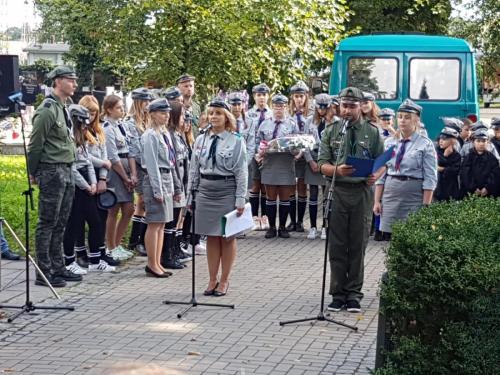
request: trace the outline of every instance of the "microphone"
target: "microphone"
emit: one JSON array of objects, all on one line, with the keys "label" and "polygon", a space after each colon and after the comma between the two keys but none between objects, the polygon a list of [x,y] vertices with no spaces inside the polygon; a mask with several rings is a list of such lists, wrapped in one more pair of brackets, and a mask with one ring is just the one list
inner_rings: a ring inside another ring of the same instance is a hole
[{"label": "microphone", "polygon": [[22,93],[20,92],[16,92],[18,93],[13,93],[12,95],[8,96],[8,99],[12,102],[16,103],[22,101]]},{"label": "microphone", "polygon": [[199,133],[202,134],[204,134],[208,132],[213,126],[212,124],[208,124],[205,128],[201,129],[200,129]]}]

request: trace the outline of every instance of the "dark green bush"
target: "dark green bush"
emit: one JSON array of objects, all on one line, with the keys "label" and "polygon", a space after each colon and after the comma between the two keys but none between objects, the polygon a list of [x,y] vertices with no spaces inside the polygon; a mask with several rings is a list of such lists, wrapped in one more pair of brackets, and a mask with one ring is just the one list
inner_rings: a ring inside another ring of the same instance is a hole
[{"label": "dark green bush", "polygon": [[391,338],[395,349],[388,354],[385,367],[378,370],[376,374],[498,374],[500,364],[500,199],[480,198],[471,198],[460,202],[434,204],[410,216],[406,222],[394,225],[393,239],[389,248],[387,262],[389,281],[382,289],[382,297],[385,301],[382,311],[390,324]]}]

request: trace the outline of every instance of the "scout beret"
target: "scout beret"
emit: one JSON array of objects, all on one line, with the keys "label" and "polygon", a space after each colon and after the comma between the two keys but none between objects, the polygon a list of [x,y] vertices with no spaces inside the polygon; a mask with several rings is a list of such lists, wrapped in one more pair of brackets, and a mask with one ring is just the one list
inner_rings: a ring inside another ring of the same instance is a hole
[{"label": "scout beret", "polygon": [[117,202],[117,198],[113,188],[109,188],[105,191],[97,195],[97,205],[98,205],[100,209],[105,209],[103,210],[109,209],[115,206]]},{"label": "scout beret", "polygon": [[314,97],[315,101],[315,104],[316,108],[326,109],[327,108],[332,104],[331,96],[327,94],[321,93],[323,94],[318,94]]},{"label": "scout beret", "polygon": [[212,100],[209,104],[208,107],[218,108],[222,108],[227,110],[229,111],[230,109],[226,102],[222,99],[218,97],[217,97],[213,99]]},{"label": "scout beret", "polygon": [[72,104],[68,106],[68,111],[72,119],[76,119],[80,122],[84,123],[85,124],[89,124],[90,115],[89,110],[85,107],[81,105],[76,104]]},{"label": "scout beret", "polygon": [[415,103],[410,99],[405,99],[401,104],[398,109],[398,112],[414,113],[420,116],[422,111],[422,107]]},{"label": "scout beret", "polygon": [[340,91],[339,96],[340,100],[346,102],[358,102],[362,100],[363,100],[363,92],[359,89],[355,87],[347,87]]},{"label": "scout beret", "polygon": [[480,120],[479,120],[471,125],[471,129],[474,133],[476,130],[483,129],[488,129],[488,126]]},{"label": "scout beret", "polygon": [[238,104],[240,104],[244,102],[242,95],[238,92],[234,92],[229,94],[228,99],[229,104],[233,105]]},{"label": "scout beret", "polygon": [[288,98],[284,95],[280,93],[278,93],[274,95],[271,100],[273,104],[288,104]]},{"label": "scout beret", "polygon": [[53,80],[57,78],[63,78],[78,79],[74,69],[72,67],[63,65],[62,66],[58,66],[56,67],[51,71],[47,74],[47,78]]},{"label": "scout beret", "polygon": [[479,128],[472,133],[472,138],[475,139],[489,139],[489,137],[488,130],[483,128]]},{"label": "scout beret", "polygon": [[264,83],[263,83],[255,85],[252,89],[252,93],[262,93],[267,94],[265,93],[270,93],[270,88]]},{"label": "scout beret", "polygon": [[455,138],[456,140],[459,136],[459,132],[455,129],[450,127],[444,127],[441,131],[439,136],[442,138],[447,138],[445,139],[451,138]]},{"label": "scout beret", "polygon": [[309,88],[308,87],[303,81],[299,80],[296,84],[291,87],[290,92],[292,94],[296,94],[294,93],[301,94],[305,94],[309,92]]},{"label": "scout beret", "polygon": [[492,117],[491,124],[491,128],[496,129],[500,128],[500,118],[494,117],[493,119]]},{"label": "scout beret", "polygon": [[148,108],[148,112],[153,112],[158,111],[165,112],[169,112],[171,111],[171,107],[168,101],[164,98],[159,98],[161,99],[156,99],[150,102],[147,108]]},{"label": "scout beret", "polygon": [[441,119],[446,127],[454,129],[458,132],[460,132],[463,126],[463,122],[460,119],[452,117],[442,117]]},{"label": "scout beret", "polygon": [[333,105],[339,106],[340,105],[339,100],[339,99],[338,95],[330,95],[331,103]]},{"label": "scout beret", "polygon": [[168,88],[167,88],[164,94],[165,98],[169,100],[173,100],[181,96],[182,95],[180,91],[177,87],[173,86]]},{"label": "scout beret", "polygon": [[131,96],[133,100],[146,100],[144,101],[152,100],[154,99],[152,94],[149,89],[142,87],[133,90]]},{"label": "scout beret", "polygon": [[362,101],[375,101],[375,99],[376,99],[374,94],[367,92],[363,92],[363,97]]},{"label": "scout beret", "polygon": [[176,83],[177,84],[190,81],[194,81],[195,79],[195,77],[186,73],[183,74],[177,78]]},{"label": "scout beret", "polygon": [[380,118],[391,118],[395,116],[395,111],[390,108],[384,108],[379,111],[378,116]]}]

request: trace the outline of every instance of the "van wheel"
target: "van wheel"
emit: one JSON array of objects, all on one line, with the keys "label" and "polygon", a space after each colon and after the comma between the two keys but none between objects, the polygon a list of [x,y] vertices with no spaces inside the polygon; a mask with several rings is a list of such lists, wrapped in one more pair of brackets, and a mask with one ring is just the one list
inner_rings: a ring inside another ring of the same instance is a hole
[{"label": "van wheel", "polygon": [[487,108],[491,107],[490,106],[490,103],[484,103],[484,107]]}]

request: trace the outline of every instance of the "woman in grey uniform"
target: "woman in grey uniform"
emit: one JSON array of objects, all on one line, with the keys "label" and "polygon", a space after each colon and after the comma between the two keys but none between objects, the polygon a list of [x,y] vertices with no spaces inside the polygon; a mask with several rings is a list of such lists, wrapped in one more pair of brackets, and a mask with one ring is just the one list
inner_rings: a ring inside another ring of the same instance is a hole
[{"label": "woman in grey uniform", "polygon": [[378,115],[380,110],[378,106],[375,102],[375,96],[371,93],[367,92],[363,92],[363,99],[360,106],[363,118],[373,124],[377,124],[378,120]]},{"label": "woman in grey uniform", "polygon": [[[133,253],[125,249],[121,246],[121,242],[127,230],[129,223],[134,211],[133,198],[133,192],[137,179],[135,159],[129,156],[129,135],[122,121],[124,112],[122,98],[116,95],[109,95],[104,98],[103,105],[104,122],[103,126],[106,134],[106,145],[108,157],[112,164],[112,168],[108,175],[108,186],[114,189],[117,199],[117,205],[108,210],[108,218],[106,224],[106,238],[107,246],[113,256],[119,259],[126,259],[132,257]],[[118,214],[121,210],[121,216],[118,221]]]},{"label": "woman in grey uniform", "polygon": [[[303,221],[307,204],[307,187],[304,181],[306,166],[306,161],[301,155],[297,155],[295,165],[295,174],[297,179],[296,188],[292,190],[290,198],[290,216],[291,222],[286,229],[290,231],[304,232]],[[299,134],[306,134],[306,123],[310,116],[309,89],[307,85],[302,81],[298,81],[290,90],[291,96],[289,109],[291,118],[296,121]],[[296,191],[298,196],[296,202]]]},{"label": "woman in grey uniform", "polygon": [[169,119],[170,105],[166,99],[156,99],[147,106],[151,119],[150,126],[141,137],[141,142],[143,150],[142,159],[142,166],[146,171],[143,184],[143,190],[146,213],[147,230],[145,240],[148,262],[145,271],[147,276],[161,278],[170,276],[172,273],[165,271],[161,264],[161,259],[164,237],[164,227],[167,222],[173,221],[173,200],[174,188],[173,175],[175,171],[175,157],[173,149],[167,146],[165,139],[166,127]]},{"label": "woman in grey uniform", "polygon": [[[327,181],[319,172],[317,161],[318,160],[319,146],[321,142],[321,135],[326,127],[326,116],[331,104],[331,99],[329,94],[319,94],[315,96],[315,113],[306,122],[305,129],[305,133],[313,135],[316,141],[315,146],[313,150],[305,150],[304,157],[307,164],[305,170],[305,176],[304,181],[309,187],[309,213],[311,226],[307,238],[310,239],[315,239],[317,235],[317,222],[318,204],[319,186],[323,187],[323,198],[325,197],[325,186]],[[323,199],[323,222],[321,232],[321,238],[326,238],[326,219],[324,216],[325,200]]]},{"label": "woman in grey uniform", "polygon": [[400,137],[390,137],[385,142],[385,149],[395,146],[393,158],[386,165],[386,173],[376,183],[373,214],[381,216],[380,231],[390,234],[385,238],[389,239],[392,232],[392,224],[399,220],[405,220],[410,213],[415,211],[424,205],[429,205],[432,201],[433,192],[437,184],[437,161],[436,152],[432,141],[419,133],[420,125],[420,116],[422,108],[407,98],[400,106],[397,115],[397,119]]},{"label": "woman in grey uniform", "polygon": [[[197,137],[193,150],[193,156],[191,162],[188,191],[192,191],[191,187],[199,192],[195,195],[196,209],[195,224],[196,234],[207,235],[207,259],[210,280],[204,295],[222,296],[226,294],[229,286],[229,278],[236,256],[236,239],[223,237],[221,221],[222,217],[236,208],[239,216],[243,213],[247,188],[247,172],[246,145],[241,136],[236,133],[236,121],[225,102],[219,99],[213,99],[209,105],[209,122],[212,126],[211,131]],[[221,277],[217,279],[219,268],[221,268]]]},{"label": "woman in grey uniform", "polygon": [[[289,199],[295,185],[295,157],[290,153],[266,153],[266,143],[274,139],[285,136],[298,133],[297,123],[287,116],[287,108],[288,100],[286,96],[279,93],[272,97],[273,118],[263,121],[258,131],[256,138],[256,158],[262,160],[261,177],[261,181],[266,187],[267,200],[266,203],[266,210],[269,220],[270,227],[265,234],[265,238],[272,238],[278,236],[284,238],[289,238],[290,236],[285,226],[290,206]],[[279,208],[279,231],[276,230],[277,197],[280,199]]]},{"label": "woman in grey uniform", "polygon": [[139,88],[132,91],[132,104],[127,117],[124,122],[130,138],[129,157],[134,158],[137,172],[137,181],[135,187],[135,191],[137,194],[137,200],[135,203],[135,210],[132,219],[132,227],[128,245],[129,249],[135,250],[141,255],[146,255],[144,244],[144,238],[147,226],[145,220],[145,214],[142,188],[145,171],[141,168],[141,157],[142,153],[141,144],[141,137],[148,126],[149,118],[147,106],[153,98],[152,93],[146,88]]}]

